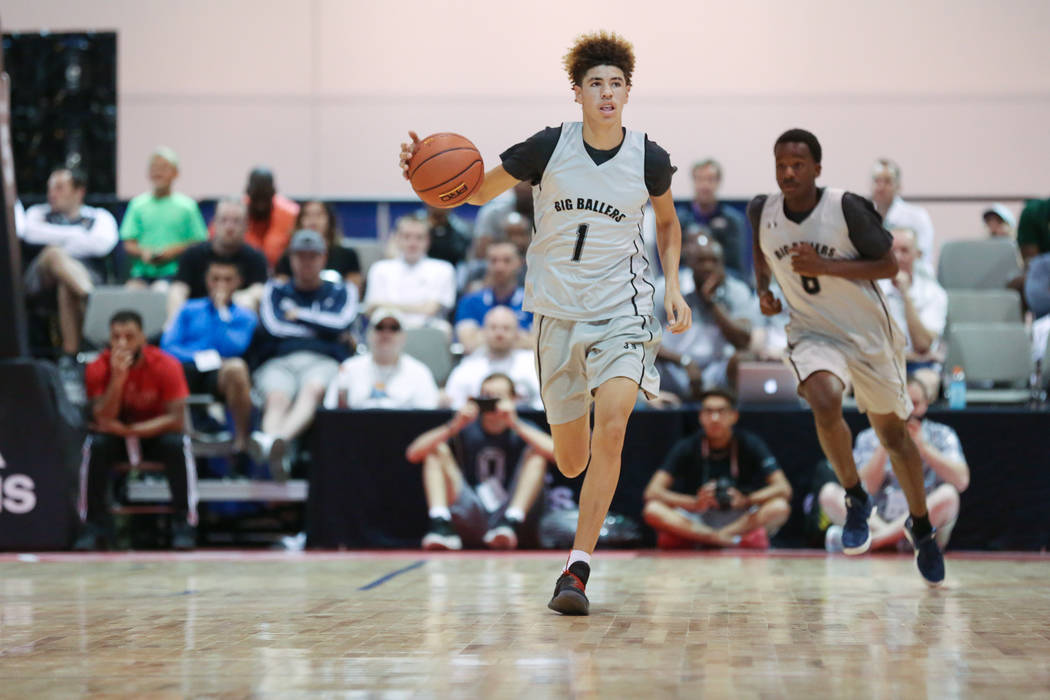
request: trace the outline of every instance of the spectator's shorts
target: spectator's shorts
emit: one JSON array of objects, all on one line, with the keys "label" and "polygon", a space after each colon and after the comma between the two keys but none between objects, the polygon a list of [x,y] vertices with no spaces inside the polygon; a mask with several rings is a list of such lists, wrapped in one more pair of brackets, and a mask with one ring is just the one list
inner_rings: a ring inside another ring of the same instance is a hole
[{"label": "spectator's shorts", "polygon": [[[23,278],[24,291],[27,297],[32,297],[53,289],[57,283],[56,279],[42,269],[41,257],[38,253],[31,261],[25,271]],[[93,285],[101,285],[104,281],[101,275],[89,266],[84,266]]]},{"label": "spectator's shorts", "polygon": [[187,383],[190,394],[206,394],[218,398],[222,398],[222,394],[219,392],[218,379],[219,370],[213,370],[202,372],[198,369],[195,362],[191,361],[182,363],[183,370]]},{"label": "spectator's shorts", "polygon": [[562,424],[575,420],[588,413],[594,392],[607,380],[617,377],[625,377],[637,382],[649,399],[654,398],[659,391],[660,377],[654,365],[661,337],[660,323],[652,316],[627,316],[596,322],[571,321],[537,315],[534,319],[537,336],[536,362],[543,402],[549,424]]},{"label": "spectator's shorts", "polygon": [[259,367],[254,374],[253,380],[255,387],[264,399],[272,392],[279,391],[293,398],[305,384],[312,383],[327,388],[338,372],[339,363],[332,358],[322,354],[308,351],[298,351],[288,355],[272,358]]},{"label": "spectator's shorts", "polygon": [[847,346],[822,337],[811,337],[804,337],[789,350],[790,363],[796,372],[800,383],[816,371],[829,371],[848,385],[851,381],[859,411],[877,414],[894,414],[905,420],[910,416],[913,407],[906,389],[905,364],[902,351],[887,352],[884,356],[862,356]]}]

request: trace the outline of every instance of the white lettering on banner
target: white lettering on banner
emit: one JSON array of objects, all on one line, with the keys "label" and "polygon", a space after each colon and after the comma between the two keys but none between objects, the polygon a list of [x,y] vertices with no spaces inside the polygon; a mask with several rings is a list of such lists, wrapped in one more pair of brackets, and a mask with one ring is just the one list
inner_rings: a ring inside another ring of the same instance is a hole
[{"label": "white lettering on banner", "polygon": [[[35,491],[35,484],[30,476],[23,474],[11,474],[0,478],[0,512],[6,511],[13,514],[24,514],[33,510],[37,502]],[[6,468],[7,464],[0,453],[0,469]]]}]

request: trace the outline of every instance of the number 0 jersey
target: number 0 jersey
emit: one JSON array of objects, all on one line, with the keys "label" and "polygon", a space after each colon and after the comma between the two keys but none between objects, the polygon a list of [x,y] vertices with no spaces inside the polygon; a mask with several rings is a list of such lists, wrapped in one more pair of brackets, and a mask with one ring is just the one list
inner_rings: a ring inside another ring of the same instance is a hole
[{"label": "number 0 jersey", "polygon": [[533,186],[535,233],[527,252],[524,309],[545,316],[572,321],[596,321],[631,315],[653,314],[653,286],[641,236],[642,210],[650,195],[645,182],[645,133],[627,130],[617,155],[597,166],[585,147],[580,121],[562,125],[561,135],[537,185]]},{"label": "number 0 jersey", "polygon": [[807,242],[823,257],[842,260],[856,260],[864,257],[855,245],[843,208],[844,190],[826,188],[814,209],[800,224],[791,220],[785,215],[783,195],[778,192],[751,204],[761,204],[760,220],[755,232],[759,239],[761,249],[781,289],[790,313],[787,333],[789,345],[795,345],[804,337],[821,336],[848,343],[864,356],[881,356],[898,350],[904,346],[904,335],[890,317],[885,299],[876,282],[869,280],[850,280],[834,276],[803,277],[792,270],[791,248]]}]

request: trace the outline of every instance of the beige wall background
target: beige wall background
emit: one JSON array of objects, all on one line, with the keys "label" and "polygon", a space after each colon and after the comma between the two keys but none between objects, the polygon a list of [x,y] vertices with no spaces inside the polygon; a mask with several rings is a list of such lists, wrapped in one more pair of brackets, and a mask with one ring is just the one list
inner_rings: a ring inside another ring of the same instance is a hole
[{"label": "beige wall background", "polygon": [[[682,169],[673,186],[676,196],[689,196],[688,164],[710,154],[725,164],[724,195],[743,198],[774,187],[770,144],[785,127],[802,126],[815,131],[825,147],[824,182],[867,192],[870,161],[887,154],[903,165],[905,193],[918,196],[1043,194],[1050,190],[1050,41],[1050,3],[1045,0],[882,0],[875,2],[744,0],[733,1],[541,0],[514,3],[478,0],[371,2],[351,0],[5,0],[0,14],[5,31],[115,30],[119,37],[119,195],[130,196],[145,188],[145,160],[152,147],[163,142],[179,151],[184,162],[179,187],[192,196],[211,196],[241,189],[247,170],[256,162],[273,166],[284,193],[358,198],[410,198],[396,165],[398,145],[407,130],[459,132],[473,139],[490,165],[502,149],[544,126],[579,117],[560,60],[576,34],[598,28],[617,30],[634,42],[638,60],[626,122],[660,142]],[[981,204],[931,207],[941,238],[976,233]]]}]

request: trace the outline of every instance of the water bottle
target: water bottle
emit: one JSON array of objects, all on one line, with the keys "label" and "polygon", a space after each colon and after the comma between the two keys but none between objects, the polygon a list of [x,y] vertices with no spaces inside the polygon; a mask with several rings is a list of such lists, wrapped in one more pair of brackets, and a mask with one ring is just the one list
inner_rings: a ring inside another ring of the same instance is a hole
[{"label": "water bottle", "polygon": [[1041,360],[1037,360],[1030,378],[1030,396],[1029,407],[1037,410],[1043,408],[1046,398],[1046,392],[1041,385]]},{"label": "water bottle", "polygon": [[949,408],[954,410],[966,408],[966,381],[965,374],[961,366],[957,365],[953,367],[950,377],[950,382],[948,388],[948,398]]}]

